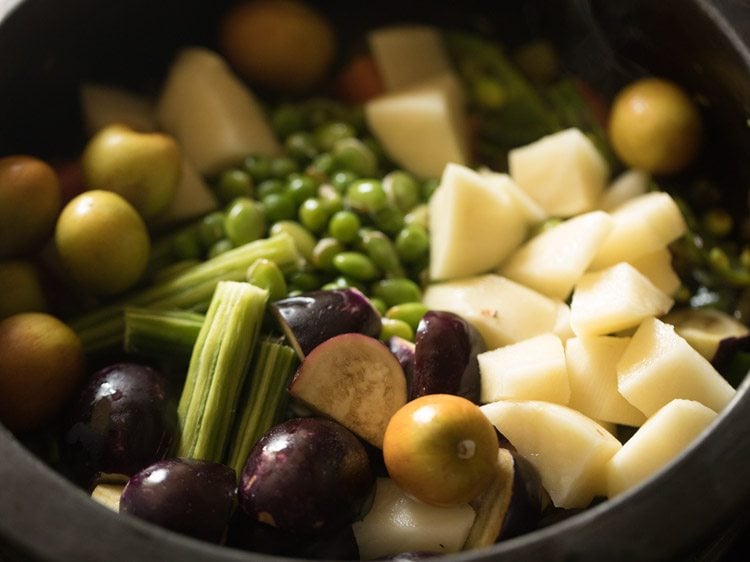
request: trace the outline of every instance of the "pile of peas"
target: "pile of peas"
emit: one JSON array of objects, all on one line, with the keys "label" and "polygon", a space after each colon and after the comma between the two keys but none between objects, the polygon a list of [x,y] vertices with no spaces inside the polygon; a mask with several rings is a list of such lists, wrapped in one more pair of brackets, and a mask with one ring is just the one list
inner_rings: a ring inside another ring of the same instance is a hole
[{"label": "pile of peas", "polygon": [[313,290],[355,287],[367,295],[383,318],[382,340],[397,336],[413,341],[417,324],[427,309],[422,303],[422,287],[429,257],[427,201],[437,186],[437,179],[421,180],[391,164],[373,137],[367,134],[361,110],[326,99],[315,99],[295,104],[284,103],[271,112],[271,122],[284,147],[283,154],[275,157],[249,155],[241,165],[225,170],[210,182],[222,207],[159,243],[175,262],[163,271],[169,271],[215,256],[240,245],[282,232],[291,235],[304,259],[304,266],[283,275],[271,262],[258,263],[247,275],[250,281],[268,288],[272,300]]}]

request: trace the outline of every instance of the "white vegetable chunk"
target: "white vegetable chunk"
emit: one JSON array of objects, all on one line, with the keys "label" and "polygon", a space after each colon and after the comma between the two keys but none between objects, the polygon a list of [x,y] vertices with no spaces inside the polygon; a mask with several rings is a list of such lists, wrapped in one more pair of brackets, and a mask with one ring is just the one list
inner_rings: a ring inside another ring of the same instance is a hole
[{"label": "white vegetable chunk", "polygon": [[622,261],[629,262],[641,256],[663,249],[686,232],[686,224],[679,208],[670,195],[664,192],[650,192],[633,199],[621,205],[611,213],[614,222],[612,230],[600,248],[591,265],[592,270],[601,269]]},{"label": "white vegetable chunk", "polygon": [[440,30],[432,25],[404,24],[380,28],[368,33],[368,43],[380,75],[387,90],[392,91],[411,87],[435,76],[452,70],[452,65],[447,53]]},{"label": "white vegetable chunk", "polygon": [[663,249],[635,258],[628,262],[652,282],[656,287],[669,296],[674,296],[681,285],[681,281],[672,266],[672,255],[668,248],[661,248]]},{"label": "white vegetable chunk", "polygon": [[552,216],[568,217],[595,209],[606,184],[609,173],[608,165],[591,141],[580,130],[572,128],[549,135],[528,145],[511,150],[508,157],[510,174],[520,187],[524,190]]},{"label": "white vegetable chunk", "polygon": [[501,276],[490,274],[430,285],[425,291],[423,301],[431,309],[449,311],[461,315],[481,333],[489,350],[520,341],[538,335],[555,331],[556,327],[566,327],[566,322],[560,322],[560,316],[564,317],[565,305]]},{"label": "white vegetable chunk", "polygon": [[440,553],[460,552],[475,519],[475,511],[467,504],[450,507],[435,507],[416,500],[404,492],[390,479],[379,477],[376,483],[376,490],[372,507],[363,519],[354,523],[352,527],[359,548],[361,560],[369,560],[388,557],[404,552],[425,551]]},{"label": "white vegetable chunk", "polygon": [[618,390],[617,363],[630,341],[629,337],[599,336],[570,338],[565,344],[565,354],[570,390],[569,406],[598,421],[613,423],[636,427],[642,425],[646,418],[642,413],[625,399]]},{"label": "white vegetable chunk", "polygon": [[716,412],[696,401],[677,399],[666,404],[647,420],[611,459],[607,466],[608,497],[613,497],[630,489],[649,478],[675,458],[709,426],[717,416]]},{"label": "white vegetable chunk", "polygon": [[480,406],[486,416],[511,443],[523,457],[533,465],[539,473],[543,484],[555,506],[565,508],[587,507],[593,498],[606,492],[606,464],[621,447],[620,442],[605,429],[583,414],[566,406],[540,401],[503,401]]},{"label": "white vegetable chunk", "polygon": [[445,74],[413,88],[378,97],[365,104],[365,117],[368,125],[389,156],[402,167],[422,178],[439,178],[447,163],[467,164],[468,160],[468,144],[466,118],[464,109],[462,88],[454,74]]},{"label": "white vegetable chunk", "polygon": [[481,382],[481,402],[488,403],[503,399],[528,400],[539,400],[564,404],[568,403],[570,393],[564,348],[560,337],[550,333],[536,336],[520,342],[482,353],[477,356]]},{"label": "white vegetable chunk", "polygon": [[648,417],[673,400],[679,398],[698,401],[717,412],[721,411],[734,396],[735,390],[701,354],[675,332],[674,327],[655,318],[644,320],[638,328],[617,364],[618,388],[621,394]]},{"label": "white vegetable chunk", "polygon": [[440,184],[429,201],[430,249],[430,277],[434,280],[444,280],[484,273],[493,270],[514,250],[520,245],[526,235],[527,225],[519,209],[517,202],[502,184],[495,182],[492,186],[478,173],[468,168],[455,164],[448,164],[443,172]]},{"label": "white vegetable chunk", "polygon": [[85,130],[88,135],[92,136],[101,129],[111,124],[121,124],[140,132],[153,132],[158,130],[153,102],[147,97],[134,92],[113,86],[95,83],[85,83],[80,87],[79,95]]},{"label": "white vegetable chunk", "polygon": [[612,181],[602,194],[599,204],[599,208],[607,212],[611,212],[624,203],[646,193],[649,189],[650,175],[646,172],[634,169],[629,169],[622,173]]},{"label": "white vegetable chunk", "polygon": [[169,205],[156,219],[156,224],[161,227],[175,225],[206,214],[218,208],[218,201],[214,193],[208,185],[201,174],[199,174],[191,162],[183,155],[182,159],[180,180],[173,198]]},{"label": "white vegetable chunk", "polygon": [[602,211],[591,211],[577,216],[543,231],[527,242],[512,254],[501,268],[499,272],[508,278],[528,286],[548,296],[564,300],[568,298],[574,286],[587,269],[602,242],[611,230],[612,220],[608,214]]},{"label": "white vegetable chunk", "polygon": [[693,309],[684,308],[672,311],[660,319],[664,322],[673,325],[676,333],[682,337],[707,360],[713,360],[723,340],[731,338],[743,338],[750,335],[750,328],[730,315],[718,309],[704,308]]},{"label": "white vegetable chunk", "polygon": [[571,303],[571,325],[576,335],[602,335],[609,334],[637,326],[646,318],[666,314],[673,304],[673,300],[657,288],[631,265],[626,263],[620,263],[601,271],[587,273],[581,277],[574,291]]},{"label": "white vegetable chunk", "polygon": [[262,108],[252,92],[235,76],[222,58],[210,50],[198,47],[185,49],[178,54],[170,69],[157,106],[157,118],[164,130],[175,137],[199,172],[206,176],[214,175],[224,168],[238,163],[251,154],[277,155],[282,151]]},{"label": "white vegetable chunk", "polygon": [[513,181],[511,177],[507,174],[497,172],[484,168],[478,172],[492,185],[499,185],[501,189],[505,189],[515,198],[524,217],[531,227],[540,224],[549,218],[549,214],[530,196]]}]

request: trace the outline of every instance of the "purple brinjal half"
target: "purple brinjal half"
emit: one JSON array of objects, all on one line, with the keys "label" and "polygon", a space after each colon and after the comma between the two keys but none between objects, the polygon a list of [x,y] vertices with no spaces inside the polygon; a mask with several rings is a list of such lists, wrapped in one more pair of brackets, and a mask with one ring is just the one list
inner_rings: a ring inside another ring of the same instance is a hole
[{"label": "purple brinjal half", "polygon": [[290,343],[302,359],[320,343],[337,335],[347,333],[359,333],[378,338],[382,327],[381,317],[364,294],[353,288],[343,289],[312,291],[304,294],[279,300],[269,305],[270,309],[282,328]]},{"label": "purple brinjal half", "polygon": [[64,471],[80,485],[90,489],[95,485],[99,473],[111,473],[129,476],[165,457],[169,452],[178,430],[175,395],[169,389],[167,379],[158,371],[150,366],[134,363],[118,363],[99,370],[89,379],[71,408],[61,447]]},{"label": "purple brinjal half", "polygon": [[409,400],[428,394],[451,394],[461,396],[478,404],[480,397],[480,379],[477,355],[486,351],[486,345],[480,333],[468,322],[453,312],[431,310],[425,314],[418,325],[415,336],[414,369]]},{"label": "purple brinjal half", "polygon": [[253,519],[292,534],[307,536],[332,532],[344,529],[362,516],[374,492],[375,479],[366,450],[355,435],[337,422],[321,418],[293,418],[272,428],[256,444],[249,455],[241,477],[238,494],[240,507]]},{"label": "purple brinjal half", "polygon": [[231,516],[236,497],[237,481],[235,471],[226,465],[209,461],[179,458],[160,461],[131,476],[124,489],[120,501],[120,512],[135,516],[167,529],[209,542],[218,543],[222,540]]}]

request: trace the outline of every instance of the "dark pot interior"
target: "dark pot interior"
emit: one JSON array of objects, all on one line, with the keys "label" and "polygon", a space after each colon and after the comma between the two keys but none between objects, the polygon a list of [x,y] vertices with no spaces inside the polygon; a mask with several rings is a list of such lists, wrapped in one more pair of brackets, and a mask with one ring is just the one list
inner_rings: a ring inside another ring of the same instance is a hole
[{"label": "dark pot interior", "polygon": [[[529,34],[547,34],[560,44],[571,67],[609,94],[628,79],[648,71],[676,79],[703,99],[710,138],[706,164],[727,192],[727,199],[746,211],[750,169],[750,131],[747,124],[750,107],[750,8],[742,0],[684,0],[601,2],[582,0],[479,2],[380,2],[373,6],[332,0],[319,2],[354,44],[363,27],[400,19],[472,24],[484,13],[507,41],[517,41]],[[214,44],[215,20],[229,2],[131,0],[127,2],[7,0],[0,7],[0,154],[30,152],[49,157],[76,153],[82,142],[75,88],[82,79],[95,79],[143,89],[155,88],[175,50],[185,43]],[[483,551],[456,555],[455,560],[642,560],[683,559],[734,524],[750,507],[750,384],[747,380],[734,400],[709,431],[662,474],[630,492],[561,523]],[[98,560],[245,560],[264,557],[200,543],[106,511],[41,463],[0,425],[0,559]]]}]

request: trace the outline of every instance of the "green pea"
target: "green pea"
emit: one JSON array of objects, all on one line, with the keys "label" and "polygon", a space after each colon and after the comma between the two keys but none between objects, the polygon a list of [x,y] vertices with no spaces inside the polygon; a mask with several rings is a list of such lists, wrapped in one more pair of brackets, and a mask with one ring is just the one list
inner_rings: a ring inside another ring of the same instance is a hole
[{"label": "green pea", "polygon": [[258,184],[256,190],[256,196],[259,201],[270,195],[284,193],[286,190],[286,183],[280,179],[273,178],[262,181]]},{"label": "green pea", "polygon": [[210,259],[222,254],[230,250],[234,247],[229,239],[224,238],[217,241],[208,249],[207,256]]},{"label": "green pea", "polygon": [[379,211],[387,206],[387,198],[381,182],[375,179],[360,179],[351,183],[346,190],[345,203],[348,207],[356,211],[364,213],[373,213]]},{"label": "green pea", "polygon": [[273,158],[270,163],[270,171],[272,176],[281,179],[285,178],[291,174],[299,171],[299,166],[295,160],[288,156],[278,156],[280,157]]},{"label": "green pea", "polygon": [[203,217],[198,224],[198,236],[203,248],[209,248],[217,241],[225,237],[225,214],[221,211],[216,211],[208,214]]},{"label": "green pea", "polygon": [[421,190],[422,200],[428,202],[439,185],[440,181],[434,178],[426,179],[422,184]]},{"label": "green pea", "polygon": [[323,184],[318,189],[317,194],[325,208],[329,216],[343,209],[343,199],[340,193],[335,188],[328,184]]},{"label": "green pea", "polygon": [[387,307],[385,303],[382,299],[375,297],[368,297],[368,299],[372,305],[378,312],[381,317],[385,316],[387,311]]},{"label": "green pea", "polygon": [[306,200],[316,195],[319,183],[315,178],[307,174],[294,173],[290,175],[287,181],[286,190],[292,197],[297,205],[301,204]]},{"label": "green pea", "polygon": [[300,224],[291,220],[283,220],[273,224],[268,232],[272,236],[282,233],[287,233],[293,239],[297,249],[307,262],[312,263],[313,250],[317,242],[314,236]]},{"label": "green pea", "polygon": [[271,176],[271,167],[270,160],[268,157],[261,155],[252,155],[244,160],[243,165],[244,169],[248,172],[256,184],[270,178]]},{"label": "green pea", "polygon": [[420,287],[413,281],[407,278],[393,278],[381,280],[373,284],[372,291],[373,295],[383,300],[389,308],[396,305],[411,302],[420,302],[422,299],[422,293]]},{"label": "green pea", "polygon": [[404,321],[416,332],[419,323],[422,318],[429,309],[426,305],[421,302],[409,302],[395,305],[387,309],[385,315],[387,318]]},{"label": "green pea", "polygon": [[325,290],[343,289],[350,288],[356,288],[364,293],[366,289],[362,283],[355,279],[343,275],[337,277],[331,281],[320,287]]},{"label": "green pea", "polygon": [[401,260],[406,263],[415,263],[429,253],[429,236],[426,230],[420,224],[408,224],[397,235],[395,241],[395,245],[397,253]]},{"label": "green pea", "polygon": [[286,138],[294,132],[304,129],[305,125],[304,114],[298,106],[291,104],[282,104],[272,113],[271,121],[274,132],[281,138]]},{"label": "green pea", "polygon": [[357,252],[347,251],[340,253],[333,258],[333,266],[342,274],[361,281],[369,281],[375,279],[380,275],[380,271],[369,257]]},{"label": "green pea", "polygon": [[316,156],[313,160],[308,168],[307,173],[318,176],[327,177],[334,173],[335,164],[333,156],[329,153],[324,153]]},{"label": "green pea", "polygon": [[331,176],[330,182],[333,187],[337,189],[339,193],[344,194],[351,183],[360,178],[358,175],[351,171],[345,170],[335,171]]},{"label": "green pea", "polygon": [[409,341],[414,341],[414,330],[405,321],[388,318],[382,318],[382,325],[379,339],[385,342],[389,341],[392,337],[397,336]]},{"label": "green pea", "polygon": [[267,219],[272,222],[287,220],[293,219],[296,215],[297,208],[291,195],[284,193],[272,193],[262,198],[262,202]]},{"label": "green pea", "polygon": [[253,194],[253,181],[251,176],[246,170],[238,168],[231,168],[221,173],[218,180],[215,190],[218,199],[223,203],[227,203],[238,197],[251,197]]},{"label": "green pea", "polygon": [[415,207],[408,213],[405,215],[404,220],[405,225],[418,225],[427,231],[429,228],[429,209],[426,203]]},{"label": "green pea", "polygon": [[292,134],[287,137],[284,143],[285,150],[290,156],[300,162],[314,162],[319,153],[312,134],[308,132],[299,131]]},{"label": "green pea", "polygon": [[317,233],[323,231],[328,223],[329,218],[329,214],[323,202],[319,199],[313,198],[309,198],[302,203],[298,210],[298,216],[300,223],[312,232]]},{"label": "green pea", "polygon": [[405,273],[399,259],[395,248],[390,239],[381,232],[377,231],[366,232],[362,239],[362,244],[365,251],[374,264],[388,275],[395,277],[402,277]]},{"label": "green pea", "polygon": [[352,242],[356,239],[359,230],[361,226],[361,220],[354,212],[346,210],[341,210],[333,215],[330,219],[328,225],[328,230],[331,236],[342,243],[346,244]]},{"label": "green pea", "polygon": [[338,121],[333,121],[322,125],[316,128],[314,135],[315,142],[318,148],[322,151],[331,151],[337,142],[343,139],[351,138],[356,136],[356,130],[349,123]]},{"label": "green pea", "polygon": [[376,227],[389,235],[394,236],[404,227],[404,217],[400,210],[395,207],[387,206],[370,214],[370,218]]},{"label": "green pea", "polygon": [[337,272],[333,264],[333,258],[338,254],[344,251],[344,246],[337,239],[330,237],[324,237],[319,240],[313,248],[312,257],[312,264],[318,269],[330,273]]},{"label": "green pea", "polygon": [[236,199],[227,207],[224,225],[227,237],[236,247],[259,239],[264,236],[266,229],[266,220],[264,211],[261,205],[257,202],[248,198],[245,197]]},{"label": "green pea", "polygon": [[188,228],[174,235],[171,241],[172,251],[176,258],[183,260],[201,259],[204,254],[197,228]]},{"label": "green pea", "polygon": [[404,171],[398,170],[387,174],[383,180],[383,185],[387,195],[389,203],[405,214],[421,202],[421,193],[419,184],[414,176]]},{"label": "green pea", "polygon": [[284,298],[287,294],[287,285],[283,273],[277,264],[271,260],[262,258],[255,261],[248,269],[246,275],[246,280],[250,283],[256,286],[267,290],[269,294],[269,301],[275,301]]},{"label": "green pea", "polygon": [[337,169],[348,170],[357,174],[361,177],[372,177],[377,174],[378,162],[376,157],[372,150],[365,144],[361,141],[355,138],[348,138],[337,141],[332,149],[332,153]]},{"label": "green pea", "polygon": [[315,273],[307,271],[296,271],[289,274],[288,279],[288,284],[289,290],[298,290],[304,292],[312,291],[321,288],[321,282],[319,277]]}]

